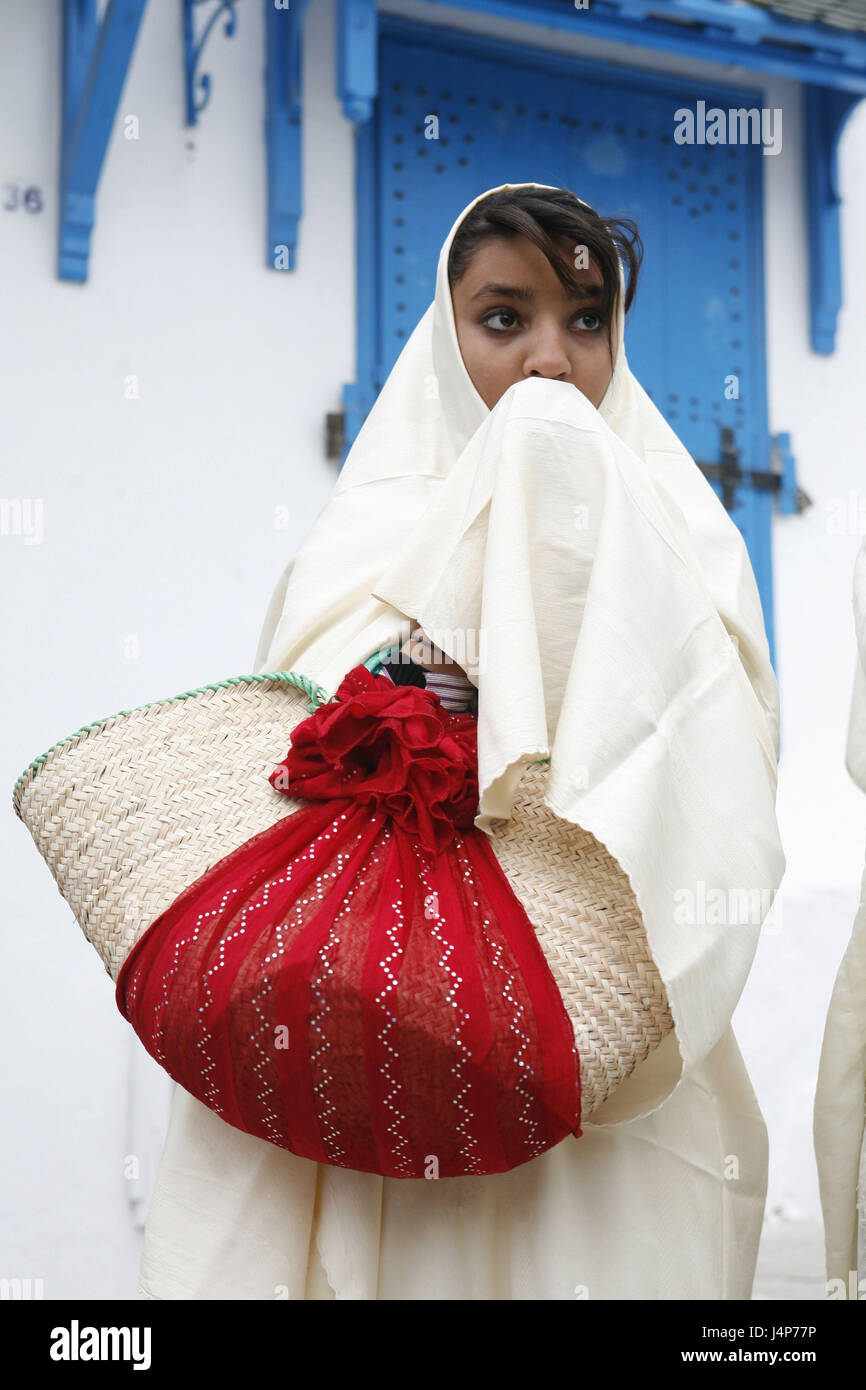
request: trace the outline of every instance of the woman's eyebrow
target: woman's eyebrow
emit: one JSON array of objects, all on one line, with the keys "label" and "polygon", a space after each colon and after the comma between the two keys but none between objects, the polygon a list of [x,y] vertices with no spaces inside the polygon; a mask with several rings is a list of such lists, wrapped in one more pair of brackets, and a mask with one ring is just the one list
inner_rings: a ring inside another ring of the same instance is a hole
[{"label": "woman's eyebrow", "polygon": [[[499,283],[489,282],[483,286],[472,296],[473,300],[489,297],[509,298],[525,301],[531,301],[535,297],[534,292],[531,288],[523,286],[511,286]],[[577,288],[577,292],[568,295],[573,299],[601,299],[603,295],[603,286],[597,283],[580,283]]]}]

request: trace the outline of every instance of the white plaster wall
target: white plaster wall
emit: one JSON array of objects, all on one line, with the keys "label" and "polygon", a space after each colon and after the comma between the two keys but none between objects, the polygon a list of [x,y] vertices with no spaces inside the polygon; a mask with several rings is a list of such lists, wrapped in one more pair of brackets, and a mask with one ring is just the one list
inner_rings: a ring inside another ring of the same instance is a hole
[{"label": "white plaster wall", "polygon": [[[214,93],[198,129],[183,126],[182,54],[176,0],[149,0],[100,183],[89,282],[81,287],[56,280],[60,5],[9,8],[0,58],[0,183],[39,184],[47,199],[42,215],[0,211],[2,498],[42,499],[44,531],[38,545],[13,532],[0,535],[5,653],[3,783],[9,789],[30,758],[97,717],[250,669],[267,602],[278,574],[328,497],[338,465],[324,458],[324,420],[354,372],[353,137],[334,96],[333,0],[311,5],[305,50],[304,207],[297,272],[280,275],[265,267],[262,9],[241,5],[234,39],[214,33],[205,57]],[[859,533],[837,534],[827,522],[835,499],[864,495],[862,380],[866,273],[857,252],[866,213],[866,102],[855,112],[841,143],[845,303],[834,357],[809,352],[798,84],[770,80],[764,102],[784,110],[784,151],[765,161],[770,427],[790,431],[811,510],[775,521],[776,632],[783,706],[783,751],[779,805],[788,858],[779,930],[765,933],[734,1024],[771,1133],[770,1215],[815,1218],[819,1211],[811,1136],[811,1107],[826,1004],[855,910],[866,840],[866,801],[844,770],[844,746],[854,660],[851,578]],[[21,824],[8,809],[2,824],[3,961],[0,1004],[6,1030],[0,1182],[0,1276],[43,1279],[44,1297],[135,1297],[140,1232],[167,1116],[168,1082],[116,1012],[109,983]],[[576,51],[737,81],[752,74],[640,53],[475,17],[472,27]],[[469,15],[407,0],[388,9],[468,27]],[[140,139],[124,140],[122,116],[139,116]],[[141,1157],[140,1180],[124,1177],[124,1156]],[[141,399],[126,400],[123,382],[134,373]]]}]

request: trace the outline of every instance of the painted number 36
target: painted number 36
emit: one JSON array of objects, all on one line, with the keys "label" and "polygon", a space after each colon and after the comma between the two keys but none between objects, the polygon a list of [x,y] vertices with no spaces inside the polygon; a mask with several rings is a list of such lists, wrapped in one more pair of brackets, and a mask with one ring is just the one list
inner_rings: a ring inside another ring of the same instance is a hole
[{"label": "painted number 36", "polygon": [[40,213],[43,208],[43,196],[40,188],[33,186],[22,189],[18,185],[6,184],[4,188],[3,208],[8,211],[12,211],[22,207],[30,213]]}]

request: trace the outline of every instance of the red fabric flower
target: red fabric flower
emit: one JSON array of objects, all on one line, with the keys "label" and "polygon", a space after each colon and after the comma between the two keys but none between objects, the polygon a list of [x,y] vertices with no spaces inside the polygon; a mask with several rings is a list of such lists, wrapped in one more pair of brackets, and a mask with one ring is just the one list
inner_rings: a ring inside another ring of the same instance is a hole
[{"label": "red fabric flower", "polygon": [[452,841],[456,828],[471,828],[478,810],[477,725],[473,714],[448,712],[434,692],[412,686],[397,686],[385,676],[376,676],[362,664],[348,672],[334,697],[293,729],[289,753],[268,779],[276,789],[290,796],[320,800],[349,797],[387,813],[405,830],[418,836],[426,851],[437,855]]}]

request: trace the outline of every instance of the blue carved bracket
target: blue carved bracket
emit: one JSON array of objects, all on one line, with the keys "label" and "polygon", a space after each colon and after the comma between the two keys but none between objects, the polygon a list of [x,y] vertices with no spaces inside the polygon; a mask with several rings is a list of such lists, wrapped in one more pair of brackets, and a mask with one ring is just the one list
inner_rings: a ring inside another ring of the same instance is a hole
[{"label": "blue carved bracket", "polygon": [[378,87],[378,25],[376,0],[339,0],[337,31],[337,91],[345,116],[356,125],[364,124],[372,115]]},{"label": "blue carved bracket", "polygon": [[862,95],[847,90],[807,85],[805,91],[805,167],[810,273],[810,325],[812,348],[817,353],[830,355],[834,351],[837,316],[842,303],[840,228],[840,195],[838,179],[838,150],[841,133],[850,114]]},{"label": "blue carved bracket", "polygon": [[278,270],[295,269],[299,222],[302,208],[302,32],[309,0],[291,0],[291,8],[277,8],[275,0],[265,0],[266,74],[266,118],[265,125],[268,191],[266,262],[269,268]]},{"label": "blue carved bracket", "polygon": [[[224,35],[232,38],[236,30],[237,17],[235,11],[236,0],[183,0],[185,101],[186,126],[195,126],[198,121],[198,114],[207,106],[211,93],[211,79],[209,73],[199,74],[198,70],[204,48],[217,21],[225,15]],[[206,21],[198,39],[195,34],[195,7],[204,3],[217,5]],[[196,100],[196,86],[197,82],[202,94]]]},{"label": "blue carved bracket", "polygon": [[94,223],[96,190],[118,105],[147,0],[110,0],[100,23],[96,0],[63,0],[62,119],[59,194],[58,278],[81,283],[87,281],[91,236]]}]

